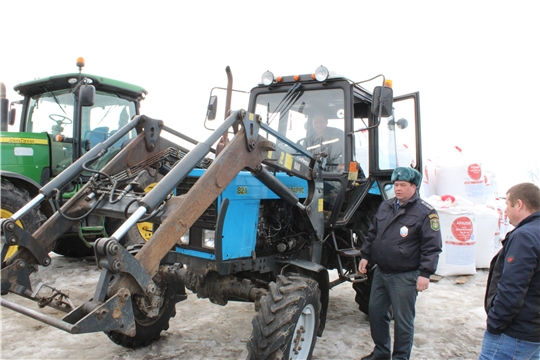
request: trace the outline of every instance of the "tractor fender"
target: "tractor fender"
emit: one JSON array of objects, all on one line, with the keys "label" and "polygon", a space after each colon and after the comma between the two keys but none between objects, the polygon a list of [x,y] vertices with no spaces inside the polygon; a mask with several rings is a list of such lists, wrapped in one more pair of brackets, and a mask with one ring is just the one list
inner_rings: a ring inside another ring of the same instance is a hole
[{"label": "tractor fender", "polygon": [[321,303],[322,305],[320,317],[320,323],[317,335],[321,337],[325,326],[327,313],[329,300],[329,292],[330,288],[329,283],[329,275],[327,269],[323,266],[319,264],[304,260],[286,259],[288,260],[281,260],[278,262],[285,264],[281,272],[288,272],[290,267],[290,271],[296,271],[317,281],[321,292]]},{"label": "tractor fender", "polygon": [[[7,181],[11,183],[18,188],[28,191],[28,192],[32,198],[39,195],[39,191],[41,187],[37,182],[30,178],[20,174],[14,172],[8,171],[0,171],[0,177],[3,181]],[[42,201],[40,205],[40,209],[43,214],[48,218],[55,212],[53,206],[50,201]]]}]

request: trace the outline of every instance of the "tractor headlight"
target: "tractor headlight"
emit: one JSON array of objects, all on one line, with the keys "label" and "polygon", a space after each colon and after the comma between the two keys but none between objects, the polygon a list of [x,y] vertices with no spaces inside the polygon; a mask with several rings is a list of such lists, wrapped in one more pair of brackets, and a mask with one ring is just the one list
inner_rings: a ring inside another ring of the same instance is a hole
[{"label": "tractor headlight", "polygon": [[262,77],[262,81],[263,85],[268,86],[272,84],[274,80],[274,76],[272,72],[268,71],[267,71],[263,73]]},{"label": "tractor headlight", "polygon": [[329,76],[329,72],[327,68],[321,65],[316,69],[314,74],[317,81],[322,82],[326,80]]},{"label": "tractor headlight", "polygon": [[188,231],[182,236],[180,240],[180,244],[185,245],[189,245],[189,239],[190,231],[188,228]]},{"label": "tractor headlight", "polygon": [[212,249],[214,249],[215,243],[215,231],[213,230],[204,229],[203,232],[203,242],[202,246],[205,248]]}]

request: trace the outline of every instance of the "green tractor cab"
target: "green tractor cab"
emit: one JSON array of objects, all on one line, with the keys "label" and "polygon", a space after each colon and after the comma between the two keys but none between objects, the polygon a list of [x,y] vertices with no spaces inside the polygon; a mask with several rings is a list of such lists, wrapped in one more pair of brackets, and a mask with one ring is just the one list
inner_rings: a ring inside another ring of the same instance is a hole
[{"label": "green tractor cab", "polygon": [[[85,61],[80,57],[76,62],[80,72],[52,76],[24,82],[14,86],[14,90],[24,98],[12,102],[8,110],[8,101],[5,97],[5,87],[2,83],[0,148],[1,204],[2,218],[9,217],[37,195],[41,187],[57,176],[91,149],[107,139],[139,113],[140,103],[148,93],[143,87],[99,76],[82,73]],[[93,254],[92,243],[97,237],[106,236],[107,231],[114,231],[121,223],[121,219],[98,218],[81,220],[80,226],[65,234],[55,249],[59,254],[78,257]],[[90,179],[91,173],[86,171],[75,181],[58,190],[54,200],[42,204],[35,214],[20,219],[21,227],[35,230],[84,184]],[[125,143],[136,137],[137,132],[134,128],[130,133],[118,140],[105,156],[90,167],[97,172],[120,150]],[[151,227],[139,224],[141,231],[135,226],[125,244],[144,242],[148,235],[144,235]],[[144,188],[156,180],[147,178]]]}]

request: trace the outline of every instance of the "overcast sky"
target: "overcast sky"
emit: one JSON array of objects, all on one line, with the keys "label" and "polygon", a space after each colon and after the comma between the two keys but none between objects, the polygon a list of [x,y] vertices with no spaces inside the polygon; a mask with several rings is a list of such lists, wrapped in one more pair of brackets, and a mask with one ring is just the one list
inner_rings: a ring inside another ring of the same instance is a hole
[{"label": "overcast sky", "polygon": [[3,43],[0,59],[0,80],[6,84],[10,101],[18,98],[12,91],[14,85],[34,78],[76,71],[75,62],[80,55],[86,60],[85,73],[109,77],[143,86],[150,92],[142,107],[143,114],[164,120],[169,126],[202,140],[206,137],[201,130],[210,91],[215,86],[226,87],[225,66],[231,66],[235,89],[246,90],[256,86],[264,70],[283,75],[310,73],[321,64],[357,82],[381,74],[393,80],[395,96],[419,91],[421,100],[424,158],[434,158],[445,153],[453,146],[459,146],[470,159],[495,172],[502,192],[515,183],[530,180],[527,171],[540,169],[540,120],[536,107],[539,99],[540,65],[538,7],[535,1],[294,1],[196,1],[184,2],[162,1],[8,1],[3,1],[0,19]]}]

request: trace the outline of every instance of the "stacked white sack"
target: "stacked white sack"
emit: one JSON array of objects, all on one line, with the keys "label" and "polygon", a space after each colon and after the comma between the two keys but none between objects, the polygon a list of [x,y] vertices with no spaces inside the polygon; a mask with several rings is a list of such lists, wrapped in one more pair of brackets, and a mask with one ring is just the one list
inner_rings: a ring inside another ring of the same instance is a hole
[{"label": "stacked white sack", "polygon": [[443,197],[435,195],[426,200],[439,212],[440,225],[443,247],[440,255],[436,274],[443,276],[460,275],[472,275],[476,274],[476,236],[475,215],[473,209],[473,203],[461,197],[447,196]]},{"label": "stacked white sack", "polygon": [[499,238],[500,234],[499,227],[499,212],[492,207],[486,205],[477,204],[473,208],[476,220],[476,269],[483,269],[488,268],[493,257],[499,249]]},{"label": "stacked white sack", "polygon": [[464,198],[476,204],[486,204],[486,187],[481,165],[477,162],[468,160],[460,148],[456,146],[445,156],[437,161],[435,168],[436,178],[436,194],[442,196],[447,194]]},{"label": "stacked white sack", "polygon": [[435,163],[431,159],[427,159],[424,163],[423,175],[422,180],[422,184],[420,188],[420,197],[426,199],[433,195],[437,195],[436,188],[436,182]]}]

